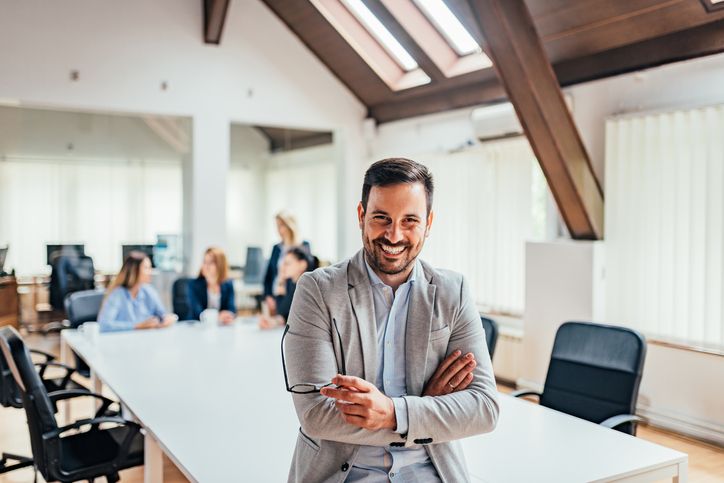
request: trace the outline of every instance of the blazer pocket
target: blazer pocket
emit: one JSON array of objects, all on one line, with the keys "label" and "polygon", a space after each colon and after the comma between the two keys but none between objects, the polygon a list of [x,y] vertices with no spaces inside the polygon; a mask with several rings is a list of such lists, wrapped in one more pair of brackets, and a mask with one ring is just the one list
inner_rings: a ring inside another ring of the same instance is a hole
[{"label": "blazer pocket", "polygon": [[430,332],[430,342],[441,339],[445,338],[449,338],[451,331],[448,325],[444,327]]},{"label": "blazer pocket", "polygon": [[301,426],[299,429],[299,437],[301,440],[303,442],[316,452],[320,451],[320,446],[313,440],[302,431]]}]

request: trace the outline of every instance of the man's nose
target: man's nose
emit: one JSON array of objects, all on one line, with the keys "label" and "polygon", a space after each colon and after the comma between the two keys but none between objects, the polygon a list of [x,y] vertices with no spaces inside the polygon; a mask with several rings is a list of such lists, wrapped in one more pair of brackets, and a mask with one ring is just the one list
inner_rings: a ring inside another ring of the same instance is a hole
[{"label": "man's nose", "polygon": [[402,231],[397,223],[392,223],[387,230],[386,234],[386,238],[387,238],[389,242],[395,244],[403,240]]}]

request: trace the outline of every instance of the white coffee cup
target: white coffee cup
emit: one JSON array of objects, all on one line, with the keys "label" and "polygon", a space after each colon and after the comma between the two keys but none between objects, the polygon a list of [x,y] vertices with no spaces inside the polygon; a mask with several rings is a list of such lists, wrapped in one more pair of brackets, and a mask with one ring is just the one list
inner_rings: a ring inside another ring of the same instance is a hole
[{"label": "white coffee cup", "polygon": [[217,326],[219,322],[219,311],[215,309],[207,309],[200,313],[200,321],[206,326],[210,327]]},{"label": "white coffee cup", "polygon": [[80,326],[79,329],[89,341],[94,342],[98,339],[100,332],[100,326],[98,322],[86,322]]}]

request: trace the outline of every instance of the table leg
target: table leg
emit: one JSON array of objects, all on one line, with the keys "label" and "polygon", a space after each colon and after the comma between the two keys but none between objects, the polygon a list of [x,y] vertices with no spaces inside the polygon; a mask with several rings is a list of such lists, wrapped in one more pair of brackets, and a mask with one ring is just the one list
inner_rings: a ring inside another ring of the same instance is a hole
[{"label": "table leg", "polygon": [[678,474],[672,478],[673,483],[686,483],[688,480],[688,461],[678,463]]},{"label": "table leg", "polygon": [[144,445],[144,483],[159,483],[163,481],[163,452],[157,441],[155,439],[151,434],[147,433],[145,436]]},{"label": "table leg", "polygon": [[[72,355],[71,357],[72,352],[65,338],[63,337],[61,331],[60,344],[60,362],[67,365],[72,366],[71,361]],[[66,424],[70,424],[72,422],[71,405],[71,400],[70,399],[61,402],[61,415]]]},{"label": "table leg", "polygon": [[[91,367],[90,374],[91,390],[96,394],[102,395],[102,382],[95,371]],[[102,404],[102,400],[96,400],[96,409],[100,408]]]}]

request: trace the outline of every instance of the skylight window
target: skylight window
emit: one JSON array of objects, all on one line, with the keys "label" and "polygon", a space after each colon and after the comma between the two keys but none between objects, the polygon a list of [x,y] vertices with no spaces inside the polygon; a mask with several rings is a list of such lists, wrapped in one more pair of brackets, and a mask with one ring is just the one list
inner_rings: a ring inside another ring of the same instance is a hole
[{"label": "skylight window", "polygon": [[418,68],[418,64],[399,42],[395,38],[373,13],[367,8],[361,0],[342,0],[342,2],[388,52],[400,65],[407,72],[413,71]]},{"label": "skylight window", "polygon": [[480,47],[474,39],[448,7],[443,0],[413,0],[452,46],[459,56],[463,56],[482,51]]}]

